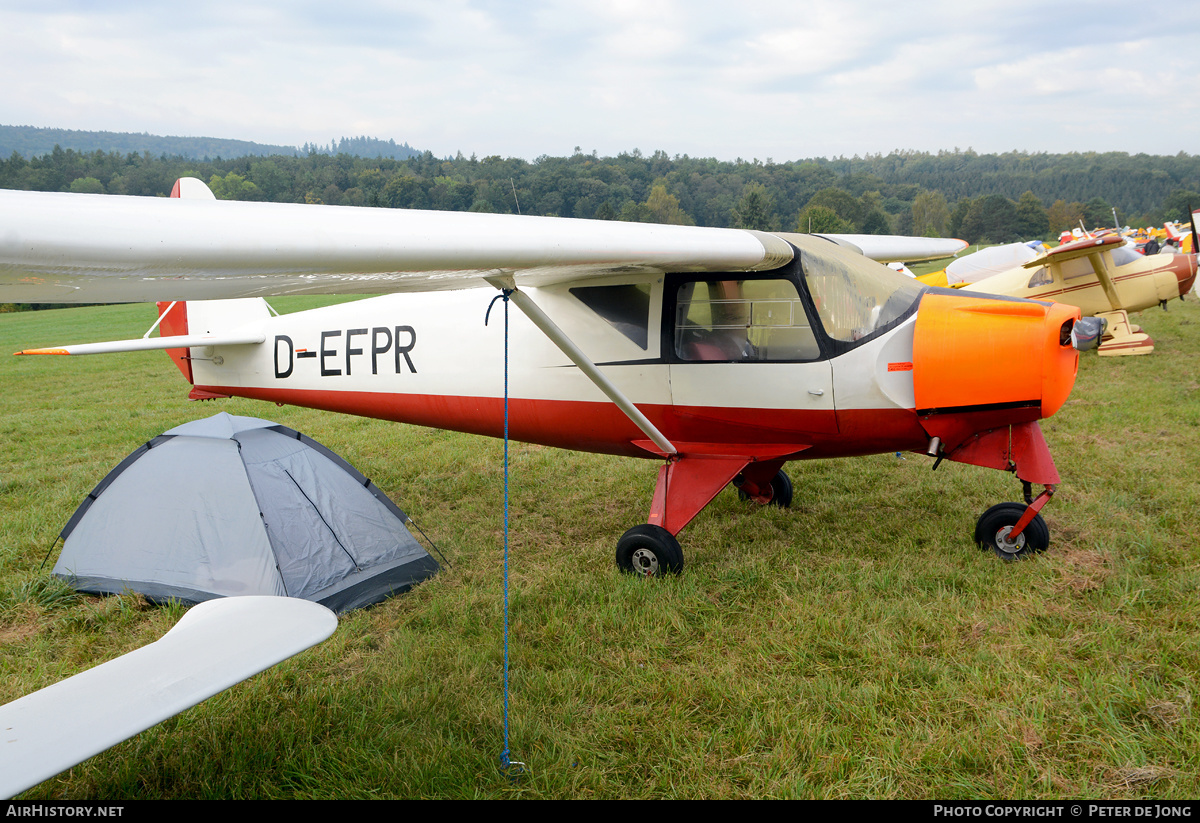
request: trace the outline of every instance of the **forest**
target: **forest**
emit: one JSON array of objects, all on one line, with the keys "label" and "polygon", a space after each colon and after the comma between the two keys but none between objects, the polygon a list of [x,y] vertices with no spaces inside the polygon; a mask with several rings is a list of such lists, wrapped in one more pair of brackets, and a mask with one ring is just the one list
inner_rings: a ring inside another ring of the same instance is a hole
[{"label": "forest", "polygon": [[1155,225],[1169,219],[1186,220],[1190,204],[1200,205],[1200,156],[1109,153],[1031,153],[979,154],[971,150],[908,152],[781,162],[741,159],[729,161],[635,150],[608,157],[582,153],[531,160],[501,156],[437,158],[429,150],[403,159],[369,155],[373,144],[369,138],[341,139],[324,148],[307,144],[301,154],[244,155],[228,159],[162,154],[60,148],[28,158],[16,151],[0,163],[0,188],[166,197],[178,176],[204,179],[218,198],[375,207],[507,213],[787,231],[956,236],[973,243],[1048,238],[1074,226]]}]

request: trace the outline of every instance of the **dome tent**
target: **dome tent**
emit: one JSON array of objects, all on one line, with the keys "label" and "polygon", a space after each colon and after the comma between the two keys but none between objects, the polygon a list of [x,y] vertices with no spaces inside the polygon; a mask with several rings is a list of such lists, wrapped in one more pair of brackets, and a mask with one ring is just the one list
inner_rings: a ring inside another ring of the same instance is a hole
[{"label": "dome tent", "polygon": [[87,497],[61,532],[64,546],[53,573],[81,591],[104,593],[139,592],[155,602],[173,599],[193,603],[223,596],[270,594],[309,599],[341,612],[378,602],[435,574],[439,566],[405,527],[410,518],[371,482],[336,454],[300,433],[269,421],[223,414],[178,426],[146,443],[115,467]]}]

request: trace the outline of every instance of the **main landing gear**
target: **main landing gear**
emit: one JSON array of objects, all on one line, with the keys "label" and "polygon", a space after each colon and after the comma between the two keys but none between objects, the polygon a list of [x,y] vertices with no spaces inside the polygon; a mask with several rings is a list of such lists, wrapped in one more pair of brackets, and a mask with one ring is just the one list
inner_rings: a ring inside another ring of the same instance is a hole
[{"label": "main landing gear", "polygon": [[1011,561],[1045,551],[1049,544],[1049,529],[1039,511],[1053,494],[1053,487],[1048,487],[1034,500],[1026,488],[1026,504],[1016,503],[1001,503],[991,507],[979,518],[975,531],[975,541],[982,550],[991,550],[1004,561]]},{"label": "main landing gear", "polygon": [[[673,533],[660,525],[651,523],[636,526],[628,530],[617,543],[616,564],[621,571],[642,576],[661,576],[681,573],[684,563],[682,551]],[[793,486],[785,471],[779,470],[770,479],[756,482],[740,472],[731,482],[738,488],[740,499],[784,507],[790,506],[793,496]],[[729,479],[736,467],[714,485],[710,496],[718,491]],[[676,533],[691,518],[687,517],[677,521]],[[692,515],[700,510],[702,505],[693,507]],[[707,496],[702,503],[707,503]]]},{"label": "main landing gear", "polygon": [[742,475],[734,479],[734,484],[738,489],[739,498],[744,501],[753,500],[757,502],[786,508],[790,507],[793,497],[793,487],[790,478],[783,470],[779,470],[770,481],[769,487],[763,489],[756,494],[749,489],[749,484]]}]

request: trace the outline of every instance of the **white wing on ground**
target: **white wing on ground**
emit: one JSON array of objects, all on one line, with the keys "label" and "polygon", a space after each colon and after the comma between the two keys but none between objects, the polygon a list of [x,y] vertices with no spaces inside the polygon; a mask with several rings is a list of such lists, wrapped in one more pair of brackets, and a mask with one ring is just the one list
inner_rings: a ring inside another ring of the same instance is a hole
[{"label": "white wing on ground", "polygon": [[279,597],[249,596],[211,600],[193,607],[162,639],[0,707],[0,797],[9,798],[158,723],[328,638],[337,627],[337,618],[329,609],[307,600]]}]

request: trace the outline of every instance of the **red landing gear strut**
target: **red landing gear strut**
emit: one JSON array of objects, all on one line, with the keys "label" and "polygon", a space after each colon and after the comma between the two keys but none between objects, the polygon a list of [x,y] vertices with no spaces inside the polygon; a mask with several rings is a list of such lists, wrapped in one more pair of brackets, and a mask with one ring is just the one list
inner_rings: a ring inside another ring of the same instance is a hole
[{"label": "red landing gear strut", "polygon": [[[939,454],[939,462],[942,457],[961,462],[1014,472],[1023,483],[1025,503],[1001,503],[991,507],[979,518],[975,531],[975,541],[983,550],[991,549],[1002,559],[1010,561],[1046,550],[1049,544],[1049,530],[1040,512],[1052,496],[1060,479],[1039,426],[1035,421],[992,429],[975,434],[948,453]],[[1031,490],[1034,483],[1044,485],[1044,490],[1033,499]]]}]

